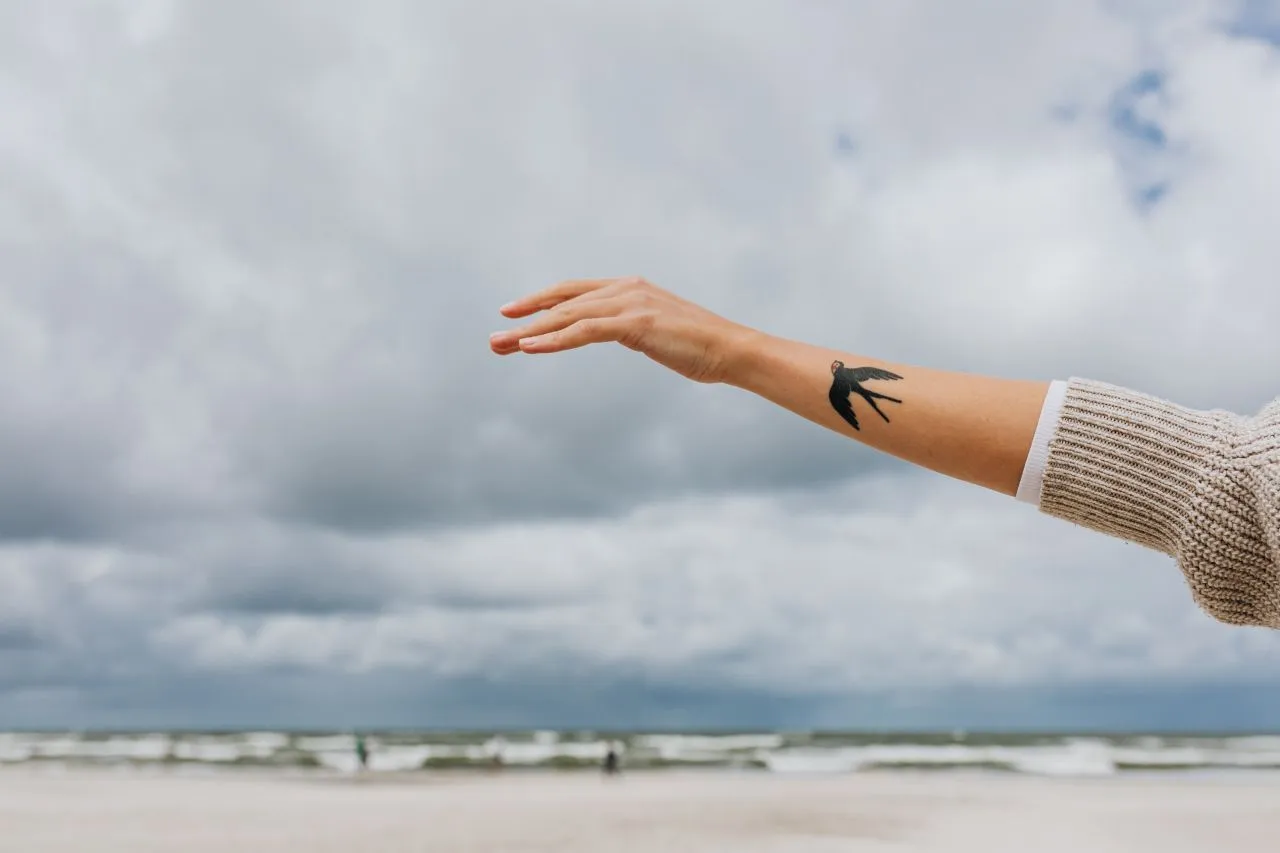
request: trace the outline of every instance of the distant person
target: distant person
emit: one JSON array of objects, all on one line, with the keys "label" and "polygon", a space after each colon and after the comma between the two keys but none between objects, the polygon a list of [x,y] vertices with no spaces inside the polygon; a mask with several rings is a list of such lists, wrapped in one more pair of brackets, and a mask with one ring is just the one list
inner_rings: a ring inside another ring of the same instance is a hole
[{"label": "distant person", "polygon": [[615,744],[611,742],[608,747],[603,761],[602,768],[604,775],[609,776],[614,776],[620,773],[620,758],[618,750]]},{"label": "distant person", "polygon": [[361,734],[357,734],[355,741],[355,748],[358,770],[362,772],[368,769],[369,751],[365,737]]},{"label": "distant person", "polygon": [[1249,418],[1223,411],[1199,411],[1138,392],[1087,379],[1053,382],[1008,380],[894,364],[774,337],[729,321],[638,278],[568,281],[502,307],[508,318],[536,317],[524,326],[490,336],[494,353],[553,353],[602,342],[618,342],[697,382],[730,384],[755,393],[806,418],[908,462],[1036,504],[1045,513],[1174,556],[1198,605],[1225,623],[1280,628],[1280,397]]}]

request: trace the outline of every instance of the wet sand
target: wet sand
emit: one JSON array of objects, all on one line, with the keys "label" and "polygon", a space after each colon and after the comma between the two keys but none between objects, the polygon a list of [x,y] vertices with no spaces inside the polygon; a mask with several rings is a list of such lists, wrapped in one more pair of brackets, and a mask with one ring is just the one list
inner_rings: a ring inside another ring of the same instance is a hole
[{"label": "wet sand", "polygon": [[25,768],[0,771],[0,849],[33,853],[148,853],[152,851],[288,853],[439,851],[446,853],[578,853],[582,851],[659,851],[667,853],[823,853],[830,851],[1033,851],[1185,853],[1223,849],[1239,853],[1275,850],[1280,838],[1280,782],[1271,777],[1232,780],[1144,779],[1057,780],[991,776],[879,774],[805,778],[754,774],[635,774],[613,781],[588,773],[369,776],[364,778],[231,773],[201,775],[98,771],[41,772]]}]

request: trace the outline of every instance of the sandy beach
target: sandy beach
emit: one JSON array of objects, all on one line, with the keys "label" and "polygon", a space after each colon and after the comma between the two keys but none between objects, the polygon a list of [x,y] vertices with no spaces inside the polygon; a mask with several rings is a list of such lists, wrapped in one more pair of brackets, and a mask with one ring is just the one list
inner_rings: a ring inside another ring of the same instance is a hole
[{"label": "sandy beach", "polygon": [[589,773],[448,776],[421,773],[360,778],[223,773],[204,776],[100,771],[49,772],[25,769],[0,772],[0,850],[32,853],[184,851],[190,853],[237,850],[271,853],[442,851],[461,853],[575,853],[579,851],[663,851],[667,853],[826,853],[830,851],[1073,851],[1158,851],[1164,853],[1229,849],[1235,853],[1274,850],[1280,831],[1280,783],[1274,779],[1233,780],[1149,779],[1058,780],[964,775],[874,774],[805,778],[758,774],[636,774],[611,782]]}]

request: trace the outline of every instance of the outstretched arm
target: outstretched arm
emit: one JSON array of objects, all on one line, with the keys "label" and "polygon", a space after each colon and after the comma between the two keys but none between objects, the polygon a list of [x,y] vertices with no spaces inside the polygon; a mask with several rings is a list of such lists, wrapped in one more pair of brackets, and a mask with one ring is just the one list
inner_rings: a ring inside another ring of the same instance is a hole
[{"label": "outstretched arm", "polygon": [[[748,390],[818,424],[917,465],[1009,495],[1015,495],[1048,387],[1048,382],[1008,380],[895,364],[869,357],[782,339],[733,323],[637,278],[567,282],[503,307],[503,313],[510,318],[532,318],[526,325],[493,335],[491,346],[497,354],[555,352],[605,341],[617,341],[690,378],[705,382],[722,382]],[[861,376],[882,377],[882,372],[864,368],[880,368],[901,379],[870,378],[857,382]],[[892,410],[887,423],[872,406]],[[855,416],[853,420],[838,402],[845,400]],[[901,404],[883,402],[885,396],[901,400]]]},{"label": "outstretched arm", "polygon": [[1063,384],[998,379],[896,364],[778,338],[738,325],[636,278],[567,282],[503,307],[508,318],[530,318],[523,326],[490,337],[496,353],[551,353],[607,341],[618,342],[696,381],[729,383],[753,392],[812,421],[918,465],[1007,494],[1016,494],[1032,443],[1036,448],[1034,499],[1044,513],[1175,556],[1196,601],[1215,618],[1228,623],[1280,627],[1280,399],[1250,419],[1222,411],[1200,412],[1134,391],[1077,378]]}]

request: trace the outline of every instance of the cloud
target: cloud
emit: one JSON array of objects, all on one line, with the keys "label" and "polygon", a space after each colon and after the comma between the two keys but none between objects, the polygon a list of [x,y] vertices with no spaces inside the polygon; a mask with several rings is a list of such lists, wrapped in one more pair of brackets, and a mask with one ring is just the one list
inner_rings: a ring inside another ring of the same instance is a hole
[{"label": "cloud", "polygon": [[800,702],[834,709],[855,693],[1146,678],[1267,677],[1280,659],[1269,634],[1221,628],[1197,612],[1168,561],[1037,517],[1028,509],[921,474],[731,389],[691,386],[622,351],[586,351],[549,359],[493,359],[485,343],[509,297],[569,276],[641,273],[734,318],[786,335],[891,359],[1013,376],[1091,375],[1201,405],[1253,410],[1276,394],[1275,179],[1280,87],[1266,4],[1011,2],[789,5],[781,2],[640,4],[401,2],[236,5],[158,0],[0,12],[0,240],[0,645],[8,707],[15,716],[51,702],[90,722],[160,698],[145,685],[172,679],[192,710],[219,684],[283,678],[262,714],[337,682],[409,678],[422,694],[373,693],[412,707],[516,694],[531,709],[548,684],[607,683],[658,718],[664,689],[714,710],[734,695],[791,715]]},{"label": "cloud", "polygon": [[[660,682],[837,694],[860,689],[1196,674],[1225,676],[1274,667],[1275,644],[1265,632],[1221,631],[1198,614],[1168,560],[1061,526],[997,497],[976,502],[962,485],[908,485],[890,477],[860,481],[857,489],[876,493],[878,507],[846,487],[803,502],[756,498],[702,499],[655,505],[617,519],[496,526],[362,547],[368,576],[401,579],[377,612],[311,612],[299,605],[248,624],[236,616],[261,612],[252,606],[220,619],[201,607],[153,636],[158,651],[217,670],[278,664],[362,670],[402,666],[427,677],[456,678],[477,671],[504,677],[624,672]],[[300,572],[292,577],[300,591],[313,586]],[[993,600],[1017,608],[993,612]]]}]

